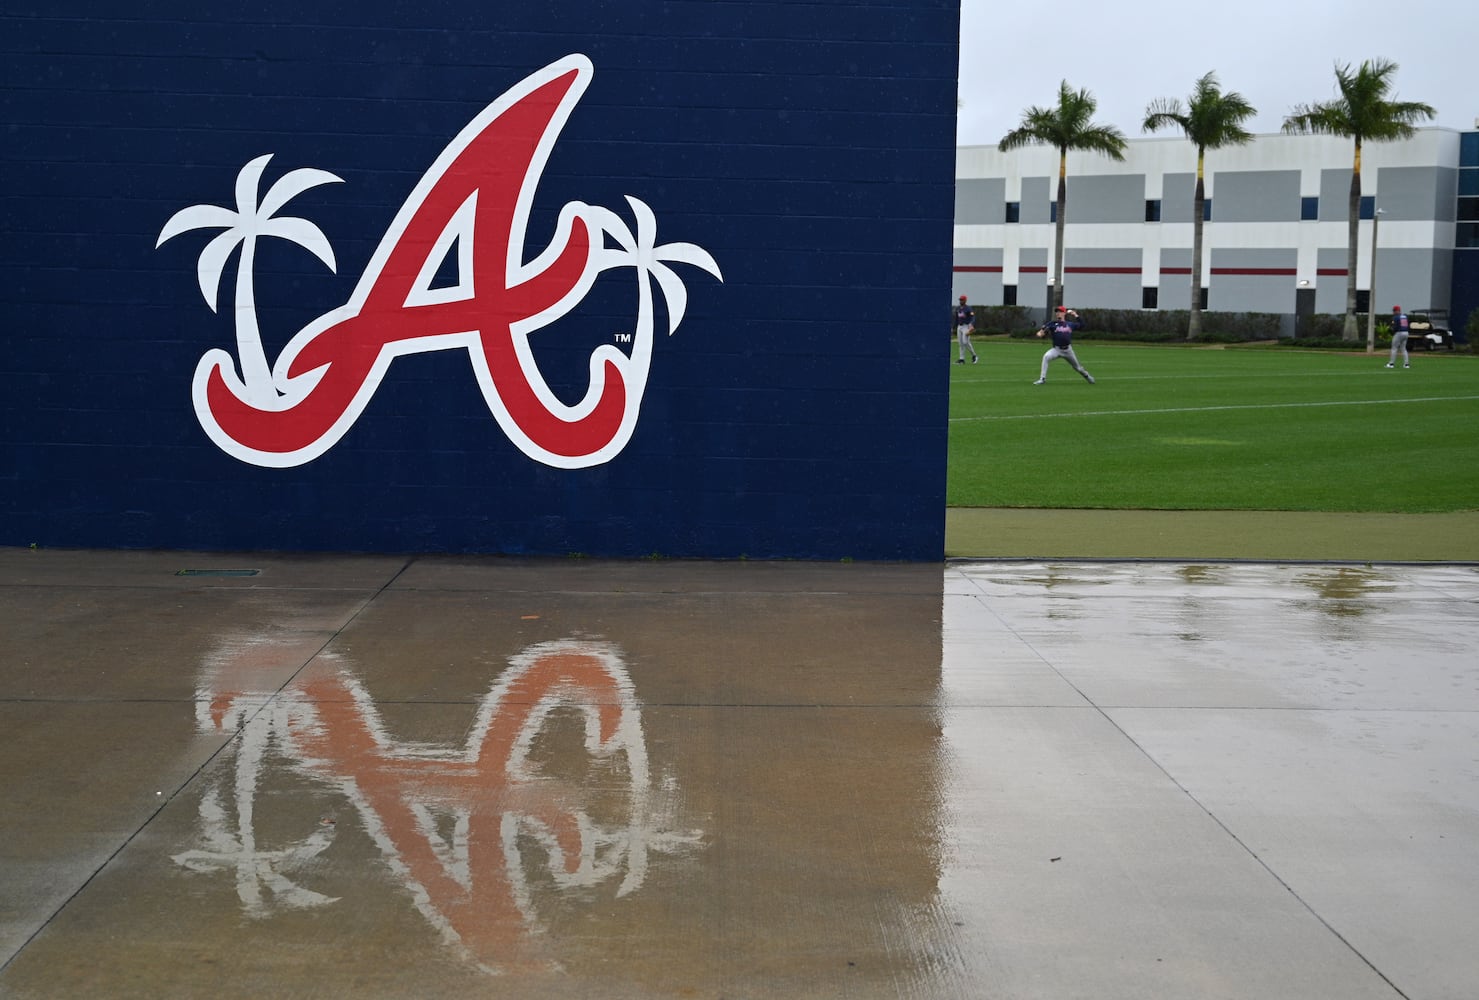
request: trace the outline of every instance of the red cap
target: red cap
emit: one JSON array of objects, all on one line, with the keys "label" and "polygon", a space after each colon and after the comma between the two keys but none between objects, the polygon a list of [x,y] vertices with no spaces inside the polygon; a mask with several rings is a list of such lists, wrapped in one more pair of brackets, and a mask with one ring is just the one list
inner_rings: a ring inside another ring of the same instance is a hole
[{"label": "red cap", "polygon": [[959,296],[959,301],[963,301],[961,302],[967,301],[967,297],[966,295],[963,295]]},{"label": "red cap", "polygon": [[1065,306],[1060,305],[1055,308],[1055,312],[1065,312],[1067,311]]},{"label": "red cap", "polygon": [[1401,312],[1401,308],[1400,305],[1394,305],[1392,308],[1393,312]]}]

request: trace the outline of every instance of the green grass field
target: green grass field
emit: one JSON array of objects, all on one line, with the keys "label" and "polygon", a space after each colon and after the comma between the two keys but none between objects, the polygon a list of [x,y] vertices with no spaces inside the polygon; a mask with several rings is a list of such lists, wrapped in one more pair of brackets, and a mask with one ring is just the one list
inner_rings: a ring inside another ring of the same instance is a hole
[{"label": "green grass field", "polygon": [[950,440],[947,504],[952,507],[995,507],[1366,512],[1444,512],[1479,510],[1479,355],[1414,352],[1411,369],[1385,369],[1386,356],[1253,348],[1152,347],[1086,340],[1074,345],[1080,360],[1098,381],[1089,386],[1062,359],[1051,363],[1047,384],[1036,387],[1043,341],[978,340],[979,364],[951,365]]}]

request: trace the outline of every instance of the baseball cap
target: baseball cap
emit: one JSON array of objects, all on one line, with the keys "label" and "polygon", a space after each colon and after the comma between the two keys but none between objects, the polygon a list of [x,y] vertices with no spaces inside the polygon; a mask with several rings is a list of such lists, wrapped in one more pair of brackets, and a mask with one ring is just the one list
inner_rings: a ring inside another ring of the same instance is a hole
[{"label": "baseball cap", "polygon": [[968,300],[966,295],[960,295],[958,300],[963,302]]},{"label": "baseball cap", "polygon": [[1393,312],[1401,312],[1401,308],[1400,305],[1394,305],[1392,308]]},{"label": "baseball cap", "polygon": [[1060,305],[1055,308],[1055,312],[1065,312],[1067,311],[1065,306]]}]

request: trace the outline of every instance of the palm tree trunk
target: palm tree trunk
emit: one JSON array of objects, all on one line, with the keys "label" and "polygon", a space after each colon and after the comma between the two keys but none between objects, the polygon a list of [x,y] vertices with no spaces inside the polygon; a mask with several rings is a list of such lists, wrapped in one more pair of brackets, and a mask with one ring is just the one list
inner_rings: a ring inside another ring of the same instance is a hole
[{"label": "palm tree trunk", "polygon": [[235,302],[235,319],[239,366],[249,402],[260,404],[263,396],[272,395],[272,382],[270,369],[267,363],[255,312],[253,275],[255,238],[249,235],[243,240],[238,267]]},{"label": "palm tree trunk", "polygon": [[1055,258],[1054,267],[1055,285],[1053,299],[1054,308],[1064,304],[1064,239],[1066,220],[1066,148],[1060,151],[1060,171],[1057,191],[1056,214]]},{"label": "palm tree trunk", "polygon": [[1201,333],[1201,297],[1202,275],[1203,224],[1205,212],[1205,193],[1203,169],[1204,155],[1199,150],[1197,175],[1194,196],[1194,232],[1191,269],[1191,296],[1187,340],[1192,341],[1199,340]]},{"label": "palm tree trunk", "polygon": [[1356,316],[1359,215],[1361,192],[1360,164],[1361,158],[1361,143],[1357,140],[1349,198],[1348,215],[1347,290],[1346,312],[1341,339],[1355,341],[1358,335]]}]

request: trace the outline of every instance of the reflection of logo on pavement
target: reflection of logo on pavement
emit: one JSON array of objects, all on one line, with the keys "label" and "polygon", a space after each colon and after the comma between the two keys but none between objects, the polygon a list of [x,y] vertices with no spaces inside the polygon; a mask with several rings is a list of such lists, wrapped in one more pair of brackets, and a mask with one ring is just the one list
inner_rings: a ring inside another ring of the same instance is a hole
[{"label": "reflection of logo on pavement", "polygon": [[[324,673],[276,694],[252,689],[239,660],[210,666],[196,700],[199,722],[210,731],[237,730],[235,769],[204,794],[199,811],[204,847],[176,854],[175,861],[194,872],[231,871],[243,909],[250,917],[269,917],[275,909],[325,906],[337,900],[293,881],[333,844],[333,824],[322,822],[297,842],[269,849],[258,838],[257,788],[272,759],[335,787],[350,800],[394,875],[445,942],[486,971],[551,964],[537,952],[540,906],[573,889],[591,890],[614,882],[616,898],[642,886],[650,853],[696,844],[700,835],[669,830],[649,769],[638,701],[618,653],[607,643],[565,641],[537,644],[518,655],[479,704],[474,724],[461,746],[399,740],[387,731],[378,708],[357,678],[345,669]],[[584,726],[580,747],[565,747],[559,737],[572,724]]]}]

